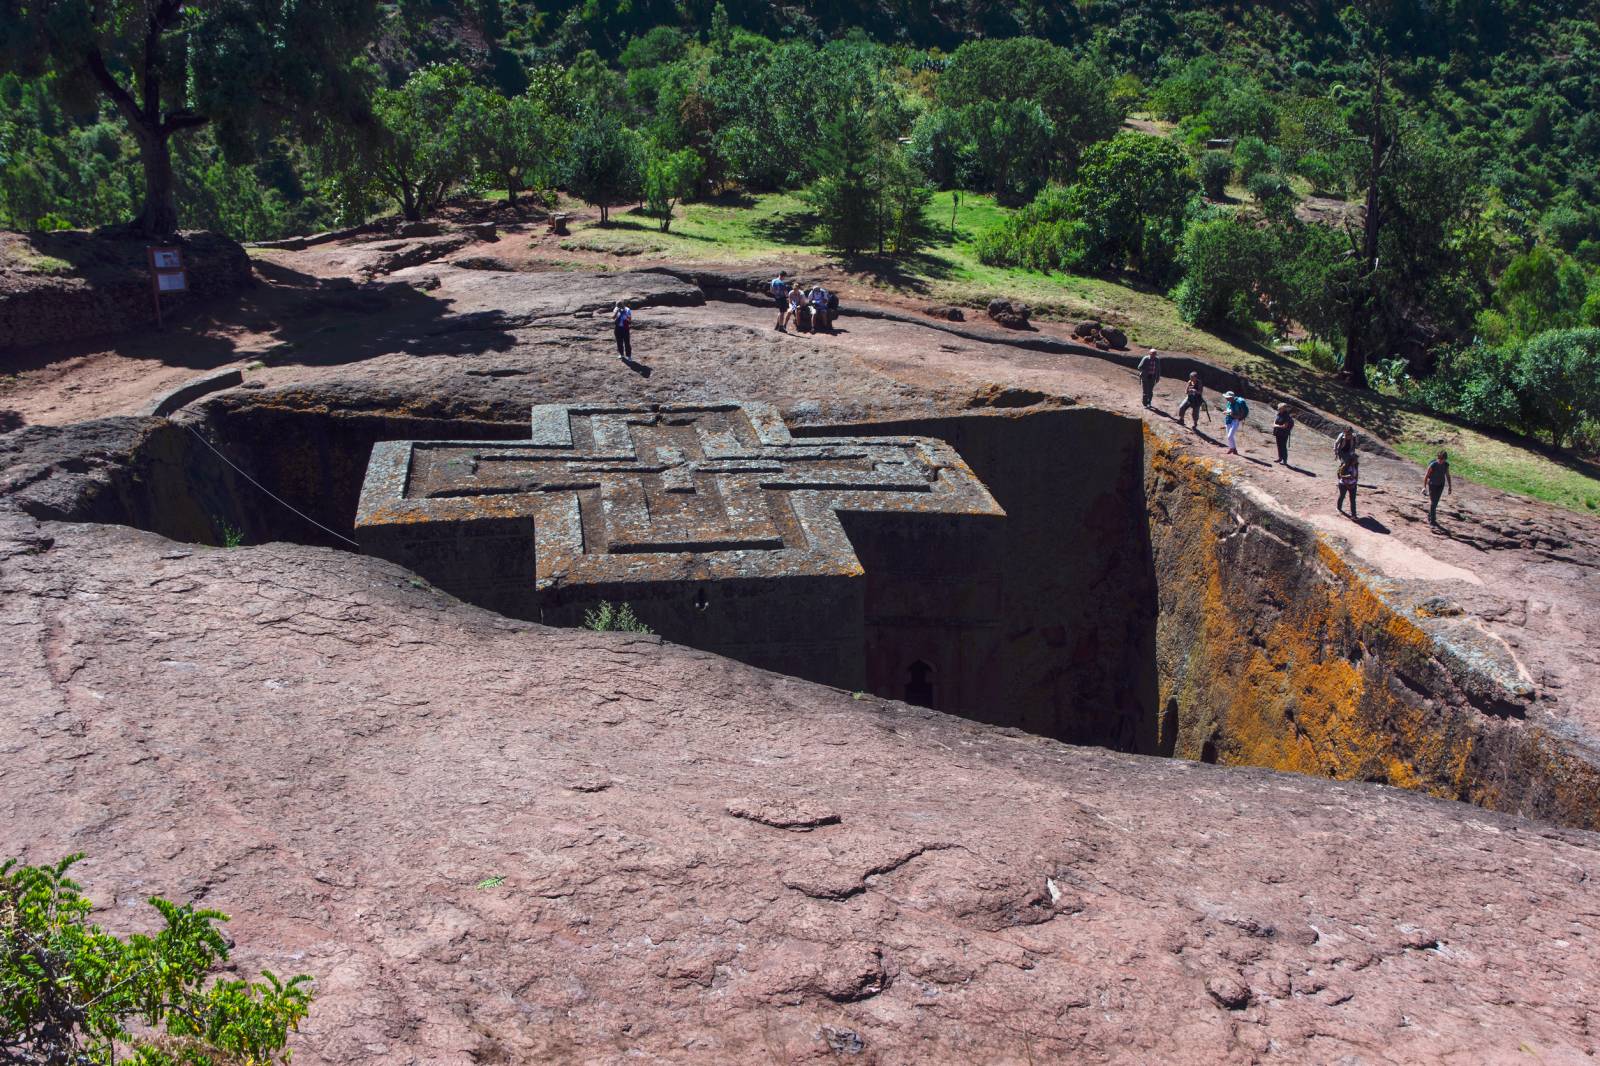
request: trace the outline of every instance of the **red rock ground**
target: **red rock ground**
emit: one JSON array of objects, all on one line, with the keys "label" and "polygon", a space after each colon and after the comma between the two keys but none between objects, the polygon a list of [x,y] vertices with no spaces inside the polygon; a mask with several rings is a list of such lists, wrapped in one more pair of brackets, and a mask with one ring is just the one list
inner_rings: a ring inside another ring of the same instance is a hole
[{"label": "red rock ground", "polygon": [[[377,560],[296,545],[209,550],[118,527],[38,523],[0,506],[0,853],[41,861],[85,850],[80,878],[118,930],[148,923],[147,893],[199,900],[232,913],[240,967],[315,974],[320,997],[296,1046],[300,1063],[867,1061],[871,1062],[1589,1062],[1600,1049],[1600,839],[1385,788],[1083,750],[786,679],[647,638],[549,630],[463,607]],[[169,335],[23,352],[25,371],[0,402],[31,423],[128,413],[201,369],[265,357],[252,380],[357,393],[399,389],[512,408],[534,397],[742,395],[778,399],[797,421],[957,404],[994,386],[1029,388],[1172,424],[1139,411],[1132,373],[1098,359],[1024,351],[977,326],[977,339],[856,315],[836,337],[778,336],[765,309],[730,303],[642,309],[635,349],[656,368],[648,381],[621,370],[586,304],[643,281],[410,266],[413,298],[372,302],[312,251],[272,254],[264,287],[189,317]],[[1334,515],[1327,441],[1301,427],[1294,471],[1261,464],[1271,441],[1253,426],[1238,460],[1195,442],[1263,501],[1317,523],[1376,574],[1438,586],[1495,642],[1579,743],[1600,733],[1595,523],[1458,482],[1444,538],[1426,532],[1414,466],[1375,458],[1362,464],[1368,527]],[[511,239],[452,252],[507,255]]]}]

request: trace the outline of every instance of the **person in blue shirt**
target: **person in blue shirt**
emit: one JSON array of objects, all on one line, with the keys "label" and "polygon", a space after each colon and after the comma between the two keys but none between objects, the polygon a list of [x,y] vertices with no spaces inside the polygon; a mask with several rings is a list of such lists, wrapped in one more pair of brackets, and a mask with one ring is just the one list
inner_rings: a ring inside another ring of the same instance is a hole
[{"label": "person in blue shirt", "polygon": [[1224,396],[1224,423],[1228,454],[1238,454],[1236,436],[1238,427],[1248,415],[1248,406],[1244,399],[1230,390]]},{"label": "person in blue shirt", "polygon": [[631,339],[631,323],[633,315],[626,301],[620,301],[614,307],[612,313],[615,340],[620,360],[627,362],[632,362]]},{"label": "person in blue shirt", "polygon": [[789,284],[786,279],[786,272],[781,269],[769,284],[769,292],[775,301],[779,313],[774,329],[785,332],[785,322],[789,310],[788,297]]}]

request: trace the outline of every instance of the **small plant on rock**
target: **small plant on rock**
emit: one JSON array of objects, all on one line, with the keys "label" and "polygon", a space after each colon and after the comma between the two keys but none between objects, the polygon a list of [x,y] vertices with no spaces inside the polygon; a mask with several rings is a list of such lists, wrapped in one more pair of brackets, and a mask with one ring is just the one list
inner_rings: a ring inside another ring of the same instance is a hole
[{"label": "small plant on rock", "polygon": [[82,856],[73,855],[52,866],[0,865],[0,1062],[97,1066],[121,1060],[143,1066],[274,1066],[290,1062],[286,1041],[306,1014],[313,997],[304,974],[285,981],[264,970],[261,981],[205,980],[214,968],[228,959],[228,944],[214,924],[229,920],[222,912],[177,905],[157,896],[149,899],[166,924],[155,936],[117,937],[87,922],[92,905],[66,871]]},{"label": "small plant on rock", "polygon": [[608,601],[602,600],[596,607],[585,612],[583,627],[598,632],[614,631],[642,633],[648,634],[653,632],[647,625],[637,618],[630,604],[624,603],[614,605]]},{"label": "small plant on rock", "polygon": [[233,548],[241,546],[244,540],[243,531],[225,522],[221,526],[221,530],[223,546],[227,548]]}]

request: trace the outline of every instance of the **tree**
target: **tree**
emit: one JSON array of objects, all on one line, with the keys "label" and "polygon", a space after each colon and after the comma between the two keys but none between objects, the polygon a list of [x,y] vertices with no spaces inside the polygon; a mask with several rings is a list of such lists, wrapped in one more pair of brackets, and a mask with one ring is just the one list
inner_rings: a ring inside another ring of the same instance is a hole
[{"label": "tree", "polygon": [[1112,101],[1110,80],[1092,60],[1074,58],[1066,49],[1042,40],[1027,37],[969,41],[955,51],[937,85],[939,100],[953,109],[986,102],[1017,101],[1036,103],[1051,123],[1050,149],[1063,175],[1072,175],[1086,145],[1112,137],[1123,119],[1122,110]]},{"label": "tree", "polygon": [[479,169],[491,175],[506,189],[508,204],[516,206],[518,192],[554,183],[561,170],[567,135],[566,124],[531,90],[509,99],[492,90],[471,86],[464,95],[460,112],[468,152]]},{"label": "tree", "polygon": [[112,1064],[120,1054],[143,1066],[206,1066],[223,1061],[247,1066],[287,1064],[286,1038],[306,1015],[313,996],[303,975],[284,982],[266,970],[261,981],[218,980],[206,986],[206,977],[228,958],[228,943],[214,924],[228,920],[225,914],[150,897],[165,926],[154,936],[135,935],[122,939],[87,923],[92,905],[66,873],[81,856],[72,856],[52,866],[19,866],[12,859],[0,866],[0,1061],[47,1064]]},{"label": "tree", "polygon": [[1228,155],[1219,151],[1208,151],[1200,156],[1197,165],[1198,176],[1205,196],[1212,200],[1222,200],[1226,194],[1226,185],[1233,169]]},{"label": "tree", "polygon": [[1055,129],[1040,105],[1027,101],[981,101],[964,107],[958,112],[958,126],[970,146],[967,153],[987,172],[992,192],[1001,203],[1014,204],[1029,201],[1049,176],[1045,164]]},{"label": "tree", "polygon": [[366,42],[377,18],[375,0],[304,0],[296,3],[208,0],[204,4],[167,0],[0,0],[0,69],[43,80],[73,108],[83,111],[101,98],[109,100],[137,142],[144,180],[143,204],[132,226],[141,233],[166,236],[178,228],[171,145],[172,137],[210,125],[231,160],[238,161],[250,156],[263,132],[292,123],[304,130],[348,112],[352,101],[363,100],[350,60]]},{"label": "tree", "polygon": [[877,199],[880,191],[874,179],[876,146],[871,135],[868,118],[861,108],[848,108],[824,127],[816,164],[820,176],[805,196],[818,215],[828,246],[848,254],[858,254],[872,244],[878,228]]},{"label": "tree", "polygon": [[667,153],[657,149],[646,164],[643,179],[647,215],[658,219],[661,232],[668,232],[676,202],[692,192],[703,169],[702,159],[689,148]]},{"label": "tree", "polygon": [[885,153],[880,197],[884,232],[880,240],[880,249],[885,240],[895,255],[902,255],[916,250],[926,239],[930,229],[926,213],[932,198],[932,192],[903,148],[897,146]]},{"label": "tree", "polygon": [[641,150],[638,135],[623,125],[614,112],[588,108],[579,118],[574,129],[570,146],[567,185],[572,193],[600,210],[602,225],[608,225],[610,204],[635,197],[641,186]]},{"label": "tree", "polygon": [[1502,274],[1495,292],[1495,305],[1504,316],[1506,336],[1488,338],[1493,342],[1521,340],[1548,329],[1564,329],[1576,326],[1587,294],[1587,280],[1577,264],[1541,245],[1513,259]]},{"label": "tree", "polygon": [[408,220],[418,220],[437,208],[453,185],[470,175],[473,165],[471,133],[475,124],[469,113],[474,94],[469,72],[459,63],[429,65],[413,73],[400,89],[379,89],[372,101],[373,126],[359,164],[382,193],[396,201]]},{"label": "tree", "polygon": [[1512,384],[1522,409],[1524,422],[1549,432],[1553,446],[1561,449],[1586,419],[1600,419],[1600,329],[1563,329],[1543,332],[1528,342],[1516,358],[1512,371]]},{"label": "tree", "polygon": [[1179,257],[1185,274],[1174,295],[1180,313],[1187,321],[1203,326],[1233,325],[1240,328],[1266,316],[1264,280],[1271,268],[1275,243],[1270,232],[1231,215],[1191,224],[1185,231]]},{"label": "tree", "polygon": [[1185,211],[1199,189],[1181,149],[1170,139],[1124,131],[1112,139],[1094,144],[1085,152],[1076,183],[1067,190],[1072,214],[1086,225],[1087,267],[1104,271],[1130,270],[1156,282],[1169,278],[1184,227]]}]

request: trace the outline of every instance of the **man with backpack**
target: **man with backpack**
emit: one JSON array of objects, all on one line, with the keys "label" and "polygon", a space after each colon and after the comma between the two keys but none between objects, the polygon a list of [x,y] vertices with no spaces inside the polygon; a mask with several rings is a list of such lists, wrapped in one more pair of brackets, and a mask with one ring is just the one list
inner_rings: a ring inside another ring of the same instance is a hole
[{"label": "man with backpack", "polygon": [[830,293],[820,284],[813,288],[809,294],[809,298],[812,308],[812,332],[818,332],[825,331],[832,333],[831,315],[829,309]]},{"label": "man with backpack", "polygon": [[1186,395],[1178,410],[1177,419],[1182,426],[1186,411],[1193,410],[1193,428],[1198,432],[1198,425],[1201,409],[1206,406],[1203,396],[1203,385],[1198,371],[1194,371],[1189,374],[1186,386]]},{"label": "man with backpack", "polygon": [[1152,404],[1153,392],[1156,384],[1160,377],[1160,360],[1155,349],[1151,348],[1138,364],[1138,372],[1140,377],[1142,390],[1142,406],[1148,410]]},{"label": "man with backpack", "polygon": [[1249,414],[1248,405],[1243,397],[1229,391],[1224,394],[1224,425],[1228,454],[1238,455],[1236,437],[1238,427]]},{"label": "man with backpack", "polygon": [[1341,464],[1355,456],[1356,452],[1355,432],[1353,427],[1345,427],[1340,433],[1334,443],[1334,452],[1336,463]]},{"label": "man with backpack", "polygon": [[1441,496],[1447,491],[1454,491],[1451,482],[1447,451],[1441,450],[1425,470],[1424,485],[1430,499],[1429,516],[1430,527],[1438,528],[1437,509]]}]

